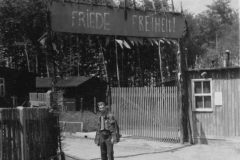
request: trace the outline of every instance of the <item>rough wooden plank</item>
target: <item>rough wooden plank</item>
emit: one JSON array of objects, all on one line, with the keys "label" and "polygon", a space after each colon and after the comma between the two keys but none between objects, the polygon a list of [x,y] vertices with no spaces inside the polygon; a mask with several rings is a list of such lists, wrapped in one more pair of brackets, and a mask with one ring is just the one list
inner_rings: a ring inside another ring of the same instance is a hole
[{"label": "rough wooden plank", "polygon": [[147,96],[146,94],[147,98],[147,116],[148,122],[147,127],[148,137],[152,137],[152,133],[150,132],[152,132],[151,123],[151,119],[150,115],[151,111],[150,113],[151,107],[151,103],[150,105],[151,101],[151,88],[149,87],[147,87]]},{"label": "rough wooden plank", "polygon": [[134,105],[133,108],[133,123],[135,127],[134,128],[134,135],[137,136],[138,134],[138,129],[137,118],[138,112],[137,114],[138,110],[138,104],[136,98],[137,100],[137,89],[135,86],[133,89],[133,98],[132,96]]},{"label": "rough wooden plank", "polygon": [[236,113],[235,115],[236,111],[236,107],[235,104],[236,102],[234,96],[235,98],[235,82],[233,73],[231,73],[231,94],[232,92],[231,96],[232,108],[232,124],[233,122],[232,127],[233,127],[232,132],[233,130],[232,136],[234,136],[235,138],[236,134]]},{"label": "rough wooden plank", "polygon": [[169,87],[166,87],[166,107],[165,105],[166,108],[165,109],[166,113],[165,111],[166,115],[165,119],[166,121],[166,128],[165,133],[166,131],[166,138],[168,142],[169,140],[169,107],[170,109],[169,100]]},{"label": "rough wooden plank", "polygon": [[228,128],[229,126],[228,131],[228,136],[232,136],[233,129],[232,122],[232,107],[231,96],[232,98],[231,89],[231,82],[230,75],[230,71],[228,71],[227,74],[228,79],[227,82],[227,88],[228,86],[227,93],[227,101],[228,111],[226,112],[228,116]]},{"label": "rough wooden plank", "polygon": [[[219,123],[218,124],[218,131],[220,134],[220,136],[224,136],[224,126],[223,128],[224,122],[224,118],[221,118],[225,115],[224,112],[224,105],[223,103],[220,107],[219,105],[219,110],[220,112],[218,116]],[[219,78],[219,91],[222,92],[222,96],[224,95],[223,90],[223,80],[221,72],[218,72]],[[223,101],[223,96],[222,99]]]},{"label": "rough wooden plank", "polygon": [[161,87],[158,87],[158,96],[159,94],[158,99],[158,105],[157,109],[158,109],[157,127],[158,132],[157,133],[157,138],[159,138],[160,140],[161,136],[161,124],[160,126],[161,122],[161,109],[160,111],[161,107],[161,95],[160,97],[161,93]]},{"label": "rough wooden plank", "polygon": [[223,136],[228,136],[228,122],[227,117],[228,119],[227,111],[228,113],[227,104],[227,80],[224,73],[220,73],[222,74],[223,82],[223,113],[225,113],[225,116],[221,117],[223,118],[223,124],[224,132]]},{"label": "rough wooden plank", "polygon": [[141,103],[142,105],[141,100],[141,91],[139,87],[137,89],[138,95],[137,100],[139,101],[138,106],[138,113],[137,111],[139,119],[138,125],[138,129],[139,133],[138,131],[138,136],[142,136],[142,129],[141,124],[142,126],[141,120],[141,116],[142,118],[141,113]]},{"label": "rough wooden plank", "polygon": [[150,96],[149,101],[150,99],[149,108],[149,114],[150,124],[151,128],[150,126],[151,132],[150,136],[153,137],[154,137],[154,132],[153,123],[154,119],[153,110],[154,110],[153,106],[153,102],[154,94],[153,95],[154,91],[154,89],[152,86],[150,89]]},{"label": "rough wooden plank", "polygon": [[170,87],[171,91],[170,104],[170,121],[171,129],[170,127],[171,131],[170,129],[170,136],[172,141],[174,136],[173,135],[174,132],[173,131],[174,127],[173,122],[174,122],[173,115],[174,111],[173,110],[173,102],[174,98],[173,95],[174,97],[173,92],[173,87]]},{"label": "rough wooden plank", "polygon": [[146,89],[147,88],[143,87],[143,92],[144,106],[143,105],[144,111],[143,110],[144,117],[144,121],[143,119],[144,123],[144,137],[148,136],[147,135],[147,113],[146,115],[147,111],[146,113],[147,109],[147,101],[146,97],[147,99],[146,95],[147,95]]},{"label": "rough wooden plank", "polygon": [[154,122],[155,130],[154,137],[157,138],[158,138],[158,122],[159,124],[158,119],[158,115],[159,117],[158,110],[159,106],[158,95],[159,94],[158,91],[159,87],[156,87],[155,90],[155,104],[154,108],[155,106],[154,113],[155,121]]}]

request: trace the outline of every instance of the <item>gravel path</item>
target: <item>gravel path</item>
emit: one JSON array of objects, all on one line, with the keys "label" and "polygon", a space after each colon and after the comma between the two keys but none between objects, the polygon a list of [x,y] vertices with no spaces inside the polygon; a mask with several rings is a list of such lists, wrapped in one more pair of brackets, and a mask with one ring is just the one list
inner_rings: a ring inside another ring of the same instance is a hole
[{"label": "gravel path", "polygon": [[[172,143],[157,142],[138,139],[123,138],[120,143],[116,144],[114,147],[115,156],[115,160],[161,160],[159,159],[166,160],[240,160],[240,143],[217,143],[206,145],[184,145]],[[92,139],[81,138],[77,137],[67,137],[63,142],[63,146],[66,157],[67,160],[100,160],[100,149],[94,143]]]}]

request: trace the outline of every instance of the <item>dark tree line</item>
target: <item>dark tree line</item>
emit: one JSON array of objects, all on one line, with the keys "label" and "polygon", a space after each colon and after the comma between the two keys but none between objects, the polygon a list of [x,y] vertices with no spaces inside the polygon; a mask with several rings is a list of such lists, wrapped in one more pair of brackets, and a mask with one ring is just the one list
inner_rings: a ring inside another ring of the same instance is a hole
[{"label": "dark tree line", "polygon": [[[117,86],[120,81],[120,86],[160,86],[163,81],[170,85],[174,85],[174,80],[176,76],[177,65],[176,61],[178,46],[171,40],[163,40],[161,44],[162,72],[160,72],[159,49],[157,44],[146,39],[139,38],[138,42],[132,43],[128,37],[105,36],[63,33],[50,32],[49,13],[47,6],[48,0],[24,0],[20,1],[12,0],[2,0],[0,3],[0,65],[36,73],[40,76],[52,76],[54,69],[57,76],[86,76],[95,75],[99,77],[103,80],[108,80],[112,86]],[[239,49],[238,42],[238,16],[237,12],[229,6],[229,0],[217,0],[212,3],[205,12],[195,15],[186,11],[185,14],[188,26],[187,30],[186,41],[184,45],[188,68],[213,67],[209,65],[214,59],[215,67],[221,67],[224,51],[227,49],[231,50],[231,60],[234,65],[238,63],[238,53]],[[156,12],[165,11],[174,11],[172,6],[163,1],[154,1],[156,6],[153,6],[151,1],[146,1],[144,9],[140,2],[137,4],[137,9],[154,10],[156,8]],[[116,42],[116,39],[126,42],[128,46],[122,46]],[[128,6],[134,8],[133,1],[129,1]],[[94,2],[104,4],[111,1],[98,1]],[[121,0],[120,7],[125,7]]]}]

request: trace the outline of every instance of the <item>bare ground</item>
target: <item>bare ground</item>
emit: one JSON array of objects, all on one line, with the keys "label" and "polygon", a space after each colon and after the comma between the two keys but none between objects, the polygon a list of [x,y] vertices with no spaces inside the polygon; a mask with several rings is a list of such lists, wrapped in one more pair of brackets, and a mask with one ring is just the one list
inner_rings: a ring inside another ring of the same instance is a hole
[{"label": "bare ground", "polygon": [[[219,142],[215,142],[207,145],[199,144],[194,145],[184,144],[184,145],[173,143],[169,143],[150,141],[139,139],[123,138],[119,143],[114,146],[114,150],[115,160],[156,160],[160,159],[167,160],[240,160],[240,143]],[[66,137],[63,141],[63,148],[66,155],[66,160],[100,160],[100,148],[95,145],[92,139],[81,138],[72,136]]]}]

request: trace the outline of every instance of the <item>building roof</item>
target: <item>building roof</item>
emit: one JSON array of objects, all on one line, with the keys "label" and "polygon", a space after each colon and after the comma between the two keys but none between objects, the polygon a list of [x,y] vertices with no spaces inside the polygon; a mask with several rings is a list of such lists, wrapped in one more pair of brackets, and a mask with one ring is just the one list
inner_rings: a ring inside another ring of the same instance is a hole
[{"label": "building roof", "polygon": [[[76,87],[93,78],[93,76],[86,77],[84,76],[71,76],[73,77],[68,77],[58,78],[57,86],[60,87]],[[50,88],[51,86],[51,78],[47,77],[41,78],[37,77],[36,80],[36,88]]]}]

